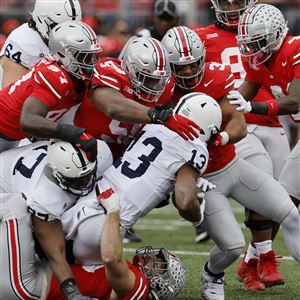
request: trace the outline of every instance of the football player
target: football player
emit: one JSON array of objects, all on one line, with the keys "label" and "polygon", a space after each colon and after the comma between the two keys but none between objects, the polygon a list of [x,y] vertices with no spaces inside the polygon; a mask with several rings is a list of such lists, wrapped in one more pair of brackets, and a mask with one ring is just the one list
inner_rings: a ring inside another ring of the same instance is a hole
[{"label": "football player", "polygon": [[65,124],[58,124],[54,122],[60,118],[74,105],[80,103],[86,92],[88,84],[93,74],[94,65],[98,61],[101,50],[95,34],[89,26],[81,22],[73,21],[70,21],[56,25],[50,33],[49,45],[52,55],[42,59],[19,80],[13,83],[1,91],[0,111],[1,115],[0,128],[0,151],[15,147],[21,139],[30,136],[34,136],[44,138],[54,137],[69,141],[79,145],[84,149],[90,151],[93,161],[96,157],[96,141],[90,136],[84,133],[84,129]]},{"label": "football player", "polygon": [[[250,112],[261,115],[274,116],[278,115],[291,114],[295,121],[299,123],[300,89],[300,36],[292,36],[288,34],[288,30],[287,23],[282,14],[276,7],[269,5],[261,4],[247,10],[243,15],[240,21],[238,31],[238,42],[241,53],[245,60],[244,66],[247,71],[246,81],[239,88],[240,93],[236,93],[229,96],[231,103],[238,105],[237,110],[246,112]],[[287,190],[298,207],[300,201],[299,178],[299,141],[290,154],[286,163],[280,175],[280,181]],[[263,103],[257,103],[244,100],[252,100],[260,86],[264,87],[273,95],[273,99]],[[267,20],[261,26],[260,22],[263,18]],[[251,20],[255,26],[252,29],[249,24]]]},{"label": "football player", "polygon": [[[231,72],[230,67],[215,62],[211,63],[205,62],[206,52],[203,44],[201,40],[195,32],[184,26],[171,28],[165,35],[162,42],[169,54],[171,68],[175,81],[175,88],[172,100],[176,103],[180,97],[190,91],[195,91],[206,93],[218,101],[222,109],[224,123],[222,127],[223,132],[215,141],[216,144],[221,143],[222,147],[210,145],[209,149],[210,153],[210,160],[214,161],[215,168],[218,161],[221,168],[229,162],[235,154],[234,146],[230,144],[238,141],[244,137],[246,132],[245,127],[245,121],[242,114],[237,114],[234,109],[228,102],[226,95],[234,86],[234,77]],[[201,242],[210,237],[202,223],[196,230],[195,242]],[[208,172],[212,171],[209,163]]]},{"label": "football player", "polygon": [[[239,18],[243,12],[249,6],[251,6],[257,1],[253,0],[215,0],[211,2],[215,11],[217,22],[207,27],[195,30],[205,44],[207,61],[218,62],[230,66],[232,72],[235,78],[235,88],[238,88],[244,80],[246,75],[237,43],[237,30]],[[252,240],[248,247],[246,254],[237,270],[237,276],[242,282],[245,278],[244,288],[248,290],[260,290],[266,286],[270,286],[284,283],[284,279],[277,268],[278,264],[275,253],[272,249],[272,241],[278,228],[278,225],[269,220],[246,208],[246,219],[245,223],[252,233]],[[277,116],[268,116],[246,113],[245,117],[247,124],[248,135],[239,142],[235,144],[237,153],[241,157],[260,169],[273,176],[278,180],[280,173],[290,151],[287,138]],[[256,102],[262,102],[271,99],[272,95],[265,88],[261,88],[254,100]],[[251,263],[252,268],[250,269],[248,263],[252,259],[257,260]],[[275,233],[272,236],[272,227]]]},{"label": "football player", "polygon": [[81,264],[94,264],[101,263],[99,256],[99,246],[101,234],[103,229],[104,215],[103,209],[99,208],[96,195],[111,188],[117,192],[120,198],[120,205],[121,223],[122,230],[129,228],[141,217],[145,215],[162,202],[171,191],[175,191],[174,203],[182,217],[192,222],[201,223],[203,219],[203,201],[200,205],[196,195],[198,190],[196,185],[198,177],[206,168],[208,161],[208,153],[205,145],[220,128],[222,117],[221,110],[217,102],[207,95],[200,93],[192,93],[185,96],[174,110],[176,114],[183,115],[197,123],[201,128],[198,138],[192,141],[187,141],[173,131],[162,125],[147,124],[134,139],[125,152],[122,158],[116,161],[113,166],[106,171],[103,177],[97,184],[96,192],[80,199],[75,206],[64,213],[61,219],[68,239],[74,238],[73,252]]},{"label": "football player", "polygon": [[0,53],[0,90],[2,80],[2,89],[21,78],[38,60],[48,54],[49,54],[49,47],[48,49],[50,30],[56,25],[68,21],[81,21],[82,17],[80,4],[78,0],[58,0],[54,1],[36,0],[33,12],[32,12],[28,22],[15,29],[8,37]]},{"label": "football player", "polygon": [[[178,257],[163,248],[155,249],[149,246],[137,250],[132,263],[123,259],[122,255],[122,244],[119,226],[119,211],[110,211],[111,199],[107,199],[104,194],[100,200],[107,209],[107,213],[103,235],[101,242],[101,253],[105,266],[94,265],[84,266],[78,264],[70,265],[75,279],[67,281],[60,287],[50,269],[45,266],[41,267],[41,262],[36,262],[30,215],[27,211],[25,201],[20,194],[0,194],[1,207],[0,218],[1,271],[0,269],[1,278],[0,285],[2,299],[13,299],[32,300],[36,299],[59,300],[67,299],[72,300],[107,299],[111,296],[119,296],[119,299],[146,299],[150,295],[156,299],[174,299],[183,287],[186,279],[186,272],[183,264]],[[82,296],[82,293],[89,296]]]},{"label": "football player", "polygon": [[[49,143],[45,141],[9,150],[0,154],[1,170],[1,184],[0,193],[7,193],[22,194],[26,200],[27,208],[32,216],[32,223],[34,232],[49,261],[50,265],[59,284],[73,278],[72,272],[65,258],[65,242],[60,220],[61,214],[75,204],[79,197],[87,194],[93,190],[97,176],[102,176],[104,171],[112,164],[112,156],[108,146],[102,141],[98,141],[99,153],[98,151],[97,161],[92,162],[88,160],[86,153],[73,144],[58,140],[51,139]],[[20,260],[19,265],[23,271],[27,262]],[[26,252],[25,255],[31,255]]]}]

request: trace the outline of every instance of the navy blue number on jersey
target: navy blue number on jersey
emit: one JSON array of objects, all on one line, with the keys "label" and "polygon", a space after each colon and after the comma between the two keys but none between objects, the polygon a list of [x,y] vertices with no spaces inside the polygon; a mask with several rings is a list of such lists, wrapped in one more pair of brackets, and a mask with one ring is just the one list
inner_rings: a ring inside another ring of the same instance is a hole
[{"label": "navy blue number on jersey", "polygon": [[[162,150],[162,143],[158,138],[154,137],[150,137],[143,140],[142,144],[146,146],[147,147],[153,147],[152,151],[147,155],[142,154],[142,155],[137,158],[141,161],[141,162],[137,168],[133,170],[130,166],[130,162],[126,161],[127,160],[123,161],[120,160],[115,163],[115,167],[117,167],[121,166],[121,173],[131,179],[139,177],[143,175],[147,170],[150,166],[151,162],[154,162],[155,160]],[[132,142],[131,144],[126,151],[126,152],[130,151],[142,136],[145,132],[146,131],[141,131]]]},{"label": "navy blue number on jersey", "polygon": [[13,53],[12,49],[13,51],[13,46],[10,42],[9,45],[8,43],[5,49],[5,56],[6,56],[14,61],[19,64],[21,63],[21,54],[23,54],[19,51],[18,51],[14,53]]},{"label": "navy blue number on jersey", "polygon": [[[13,170],[13,175],[15,175],[17,171],[21,173],[24,177],[29,178],[31,178],[34,171],[39,164],[44,158],[47,154],[48,153],[42,153],[38,155],[35,162],[31,167],[27,167],[23,162],[24,157],[20,157],[15,166]],[[46,151],[47,151],[47,146],[43,146],[39,147],[32,150],[38,150],[42,149]]]},{"label": "navy blue number on jersey", "polygon": [[[194,167],[200,172],[201,172],[202,168],[205,166],[207,158],[206,157],[204,154],[201,154],[197,156],[197,150],[192,150],[192,156],[188,163]],[[198,161],[198,162],[196,161],[197,159]]]}]

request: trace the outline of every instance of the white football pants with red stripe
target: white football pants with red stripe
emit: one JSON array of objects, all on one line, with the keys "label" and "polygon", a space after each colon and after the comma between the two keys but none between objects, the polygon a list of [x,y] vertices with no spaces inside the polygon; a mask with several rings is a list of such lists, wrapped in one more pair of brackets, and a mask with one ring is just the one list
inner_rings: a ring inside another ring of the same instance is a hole
[{"label": "white football pants with red stripe", "polygon": [[31,228],[31,218],[27,211],[26,203],[22,196],[17,194],[0,194],[0,299],[7,300],[12,300],[19,299],[30,300],[43,298],[47,285],[45,272],[37,266],[35,258],[34,245]]}]

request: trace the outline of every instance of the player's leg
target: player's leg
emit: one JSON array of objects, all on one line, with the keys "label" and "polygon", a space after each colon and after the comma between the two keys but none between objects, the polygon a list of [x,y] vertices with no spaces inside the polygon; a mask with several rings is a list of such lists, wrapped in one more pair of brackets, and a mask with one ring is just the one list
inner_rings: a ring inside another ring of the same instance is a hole
[{"label": "player's leg", "polygon": [[300,139],[290,154],[284,166],[279,178],[279,181],[281,184],[286,190],[293,200],[296,206],[299,206],[300,202],[300,147]]},{"label": "player's leg", "polygon": [[[281,223],[282,227],[285,228],[284,232],[286,240],[293,241],[298,244],[296,248],[291,241],[287,246],[290,253],[296,261],[300,261],[300,242],[299,244],[300,229],[299,220],[291,224],[287,227],[287,221],[283,222],[283,220],[294,219],[295,210],[300,218],[297,209],[293,203],[285,190],[274,178],[243,160],[239,160],[235,166],[235,174],[241,173],[236,179],[238,181],[236,186],[231,195],[231,196],[244,206],[246,206],[250,209],[259,213],[276,222]],[[238,169],[243,170],[238,173]]]},{"label": "player's leg", "polygon": [[206,205],[204,222],[211,238],[215,241],[216,245],[211,252],[209,261],[206,264],[202,273],[202,293],[205,299],[224,299],[224,270],[234,262],[241,255],[244,245],[245,245],[244,238],[239,225],[235,219],[229,203],[226,197],[227,189],[231,186],[230,178],[223,172],[221,174],[210,176],[206,176],[207,179],[217,185],[217,189],[205,193]]},{"label": "player's leg", "polygon": [[39,299],[45,296],[47,284],[45,271],[36,264],[34,249],[34,243],[31,228],[31,219],[28,213],[24,199],[19,194],[0,194],[0,240],[1,250],[0,263],[1,267],[0,274],[0,299]]},{"label": "player's leg", "polygon": [[[260,281],[268,282],[268,279],[253,276],[253,267],[257,266],[259,262],[263,264],[264,260],[247,265],[250,260],[258,260],[261,255],[269,252],[272,253],[272,231],[274,222],[259,214],[246,208],[245,209],[245,225],[250,229],[252,237],[251,241],[248,246],[247,251],[236,272],[237,278],[243,281],[245,278],[247,283],[243,288],[252,290],[255,285],[260,289],[260,282],[254,282],[255,277]],[[266,150],[265,146],[269,140],[270,132],[267,131],[270,127],[254,125],[248,125],[248,135],[241,141],[236,144],[236,149],[239,156],[258,168],[273,176],[273,160]],[[271,267],[268,267],[270,263],[269,260],[264,273],[267,277],[272,279],[272,283],[276,282],[281,284],[283,282],[283,278],[277,268],[278,264],[274,255],[274,259],[271,263]],[[280,135],[276,127],[276,132]],[[280,127],[279,130],[283,130]],[[276,164],[277,167],[280,164]]]}]

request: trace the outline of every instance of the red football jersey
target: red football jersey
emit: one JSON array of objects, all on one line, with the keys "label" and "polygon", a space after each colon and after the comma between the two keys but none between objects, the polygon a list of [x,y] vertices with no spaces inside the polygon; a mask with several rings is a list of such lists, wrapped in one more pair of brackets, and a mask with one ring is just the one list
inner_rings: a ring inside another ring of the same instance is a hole
[{"label": "red football jersey", "polygon": [[[234,87],[235,79],[229,67],[218,63],[210,62],[212,63],[205,63],[203,79],[201,81],[191,92],[201,92],[206,94],[212,97],[217,101],[221,100],[221,98],[227,94]],[[207,173],[215,171],[221,169],[227,165],[235,156],[235,146],[232,144],[228,144],[226,145],[217,147],[212,145],[208,147],[209,155],[209,162],[207,168],[205,172]],[[175,87],[174,94],[172,98],[176,103],[185,94],[184,90],[176,89]],[[223,122],[221,127],[222,131],[226,126],[226,123]]]},{"label": "red football jersey", "polygon": [[[86,130],[96,138],[104,140],[109,143],[128,144],[132,137],[140,128],[143,124],[130,124],[114,120],[107,116],[96,108],[87,97],[83,101],[80,107],[76,112],[74,121],[75,125],[86,128]],[[92,83],[94,88],[95,86],[104,87],[109,87],[118,91],[127,98],[134,100],[144,105],[151,107],[158,104],[164,104],[171,98],[174,87],[174,79],[171,78],[166,87],[162,95],[157,102],[147,102],[140,100],[134,95],[131,83],[128,77],[121,67],[121,59],[103,58],[97,63]]]},{"label": "red football jersey", "polygon": [[[244,62],[244,67],[247,72],[246,80],[251,81],[255,83],[263,86],[267,89],[272,93],[274,98],[278,99],[287,95],[288,95],[288,89],[291,82],[296,78],[300,78],[300,36],[288,36],[284,41],[280,49],[270,57],[268,61],[264,64],[259,65],[257,68],[252,68],[248,63]],[[297,121],[300,122],[299,118]]]},{"label": "red football jersey", "polygon": [[33,97],[48,105],[48,113],[47,118],[55,121],[62,117],[71,107],[79,103],[82,99],[86,88],[80,94],[75,90],[76,86],[66,71],[57,64],[54,60],[49,57],[45,57],[37,63],[19,80],[11,84],[1,91],[0,112],[1,117],[0,122],[0,132],[9,138],[17,140],[22,139],[28,136],[20,130],[20,117],[23,104],[28,97]]},{"label": "red football jersey", "polygon": [[[206,49],[206,61],[218,62],[231,67],[231,70],[235,78],[235,88],[239,87],[245,79],[246,73],[244,69],[242,59],[237,44],[236,38],[237,34],[232,32],[226,31],[213,24],[207,27],[195,30],[197,34],[198,34],[205,45]],[[255,124],[263,126],[281,127],[277,116],[267,116],[248,113],[244,115],[248,124]],[[274,97],[264,88],[260,88],[258,95],[252,100],[255,102],[260,102],[272,99]]]},{"label": "red football jersey", "polygon": [[[86,296],[92,297],[96,299],[110,299],[110,297],[112,290],[106,278],[104,266],[98,267],[89,266],[85,267],[80,265],[71,265],[72,272],[73,272],[75,281],[80,290],[81,293]],[[127,296],[120,298],[123,300],[129,300],[135,294],[135,299],[145,300],[149,292],[149,284],[146,277],[138,267],[135,267],[131,262],[127,262],[129,268],[135,275],[136,280],[134,286]],[[53,274],[52,276],[48,294],[46,300],[64,300],[65,298]]]}]

